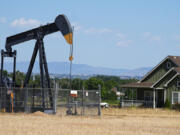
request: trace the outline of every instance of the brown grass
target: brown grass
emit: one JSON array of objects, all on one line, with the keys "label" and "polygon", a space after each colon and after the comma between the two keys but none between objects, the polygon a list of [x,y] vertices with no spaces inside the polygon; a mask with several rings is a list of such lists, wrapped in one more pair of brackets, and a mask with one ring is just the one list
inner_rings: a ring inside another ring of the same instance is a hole
[{"label": "brown grass", "polygon": [[180,112],[160,109],[154,109],[156,110],[150,109],[102,109],[102,117],[91,117],[71,116],[49,115],[39,112],[32,114],[6,114],[0,113],[0,135],[180,135]]}]

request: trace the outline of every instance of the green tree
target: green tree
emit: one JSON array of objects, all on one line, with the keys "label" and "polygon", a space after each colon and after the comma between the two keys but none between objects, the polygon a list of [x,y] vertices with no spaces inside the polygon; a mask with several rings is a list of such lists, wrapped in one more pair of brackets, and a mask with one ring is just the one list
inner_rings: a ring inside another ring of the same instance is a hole
[{"label": "green tree", "polygon": [[83,80],[79,79],[80,78],[76,78],[72,80],[72,89],[78,90],[82,89],[83,85]]},{"label": "green tree", "polygon": [[117,82],[113,80],[109,80],[104,83],[107,90],[108,88],[108,91],[112,91],[110,90],[115,87],[117,88],[118,86],[118,82]]},{"label": "green tree", "polygon": [[114,76],[107,76],[103,75],[99,75],[95,77],[104,81],[104,82],[108,81],[112,81],[119,82],[120,81],[120,77]]},{"label": "green tree", "polygon": [[[24,79],[25,81],[25,74],[23,72],[17,71],[16,72],[16,85],[18,86],[22,86],[23,84]],[[9,75],[12,77],[13,75],[14,74]]]},{"label": "green tree", "polygon": [[7,70],[3,70],[3,76],[8,76],[8,74]]},{"label": "green tree", "polygon": [[165,108],[170,109],[171,109],[171,104],[169,100],[167,99],[166,98],[165,105],[164,104]]},{"label": "green tree", "polygon": [[89,78],[89,79],[85,81],[85,89],[92,90],[98,90],[99,89],[99,85],[100,85],[102,89],[104,86],[104,82],[100,79],[93,77]]},{"label": "green tree", "polygon": [[70,83],[69,79],[65,78],[59,80],[59,84],[62,89],[69,89],[70,87]]}]

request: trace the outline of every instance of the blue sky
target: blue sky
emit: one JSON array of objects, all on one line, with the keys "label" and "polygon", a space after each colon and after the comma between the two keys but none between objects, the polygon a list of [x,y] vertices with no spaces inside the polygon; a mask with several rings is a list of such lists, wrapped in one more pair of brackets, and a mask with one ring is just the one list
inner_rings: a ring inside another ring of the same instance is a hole
[{"label": "blue sky", "polygon": [[[179,9],[180,1],[176,0],[151,0],[147,1],[143,0],[91,0],[87,1],[83,0],[54,0],[50,1],[46,0],[32,0],[28,1],[18,0],[0,0],[0,49],[4,48],[6,37],[13,35],[49,22],[53,22],[55,18],[58,14],[65,14],[69,19],[71,23],[75,28],[74,41],[74,63],[81,64],[86,64],[96,66],[114,68],[121,68],[132,69],[142,67],[154,66],[168,55],[180,55],[180,7]],[[68,61],[69,53],[69,46],[65,41],[59,32],[45,37],[45,47],[48,61]],[[18,52],[17,57],[17,61],[29,61],[31,57],[35,41],[29,41],[13,47]]]}]

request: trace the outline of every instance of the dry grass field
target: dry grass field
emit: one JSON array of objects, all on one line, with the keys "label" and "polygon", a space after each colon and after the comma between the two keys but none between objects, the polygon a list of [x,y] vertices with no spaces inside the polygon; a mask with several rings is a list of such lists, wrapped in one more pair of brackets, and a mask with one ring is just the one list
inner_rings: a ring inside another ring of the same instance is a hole
[{"label": "dry grass field", "polygon": [[156,110],[150,109],[102,109],[102,117],[95,116],[91,117],[83,116],[84,117],[78,116],[71,116],[49,115],[38,112],[31,114],[22,114],[24,113],[14,114],[0,113],[0,135],[180,135],[180,112],[160,109],[154,109]]}]

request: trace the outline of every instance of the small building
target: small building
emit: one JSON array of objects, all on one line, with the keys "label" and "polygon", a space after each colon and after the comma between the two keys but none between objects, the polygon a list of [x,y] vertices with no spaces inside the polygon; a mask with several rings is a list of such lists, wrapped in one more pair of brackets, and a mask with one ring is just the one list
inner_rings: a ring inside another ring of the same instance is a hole
[{"label": "small building", "polygon": [[128,91],[135,92],[136,98],[132,100],[122,100],[123,107],[124,106],[129,106],[130,103],[136,106],[138,106],[142,105],[146,107],[152,107],[154,108],[159,107],[163,107],[167,99],[172,105],[179,104],[180,104],[180,56],[168,56],[165,58],[156,66],[149,72],[139,81],[135,83],[126,84],[121,86],[124,91],[130,90]]}]

